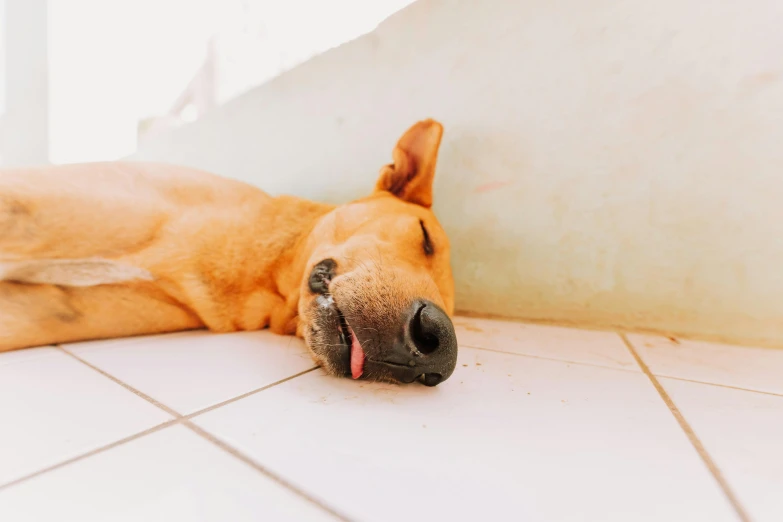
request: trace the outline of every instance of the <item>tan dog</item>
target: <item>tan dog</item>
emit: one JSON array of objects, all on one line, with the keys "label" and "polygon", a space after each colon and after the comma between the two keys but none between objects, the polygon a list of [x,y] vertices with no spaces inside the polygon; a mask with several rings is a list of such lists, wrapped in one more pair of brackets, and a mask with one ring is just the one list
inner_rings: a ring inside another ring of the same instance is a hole
[{"label": "tan dog", "polygon": [[303,336],[316,361],[334,375],[402,382],[420,381],[432,386],[448,378],[456,365],[457,341],[449,315],[453,314],[454,296],[447,237],[432,212],[432,184],[443,127],[431,119],[414,124],[399,141],[393,153],[394,163],[383,167],[373,195],[339,207],[283,196],[274,198],[251,186],[188,168],[142,163],[107,163],[0,171],[0,351],[81,340],[168,332],[206,327],[218,333],[269,327],[273,332]]}]

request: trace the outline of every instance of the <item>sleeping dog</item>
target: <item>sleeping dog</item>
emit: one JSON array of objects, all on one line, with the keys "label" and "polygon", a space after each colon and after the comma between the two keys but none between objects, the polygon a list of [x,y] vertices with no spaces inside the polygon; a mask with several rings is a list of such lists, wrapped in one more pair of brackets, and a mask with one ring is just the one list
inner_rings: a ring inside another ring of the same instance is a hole
[{"label": "sleeping dog", "polygon": [[201,328],[222,332],[269,328],[275,333],[302,336],[314,358],[330,375],[406,383],[418,380],[431,387],[448,378],[456,366],[457,340],[450,317],[455,307],[448,238],[431,210],[433,180],[443,128],[437,121],[427,120],[414,124],[399,140],[393,152],[393,163],[382,168],[373,193],[366,197],[338,207],[289,196],[272,197],[252,186],[186,167],[128,162],[84,164],[0,171],[0,351],[83,340],[159,333]]}]

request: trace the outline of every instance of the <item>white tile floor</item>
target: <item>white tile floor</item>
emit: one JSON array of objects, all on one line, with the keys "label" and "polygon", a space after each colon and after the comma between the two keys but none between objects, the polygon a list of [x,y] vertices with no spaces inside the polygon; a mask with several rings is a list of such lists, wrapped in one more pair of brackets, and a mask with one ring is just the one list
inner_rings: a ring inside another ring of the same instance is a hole
[{"label": "white tile floor", "polygon": [[86,521],[399,520],[531,520],[662,521],[783,520],[783,351],[737,347],[476,319],[456,319],[461,348],[458,369],[449,381],[435,388],[370,384],[328,377],[314,367],[300,341],[263,332],[217,336],[200,332],[70,345],[0,354],[0,521]]}]

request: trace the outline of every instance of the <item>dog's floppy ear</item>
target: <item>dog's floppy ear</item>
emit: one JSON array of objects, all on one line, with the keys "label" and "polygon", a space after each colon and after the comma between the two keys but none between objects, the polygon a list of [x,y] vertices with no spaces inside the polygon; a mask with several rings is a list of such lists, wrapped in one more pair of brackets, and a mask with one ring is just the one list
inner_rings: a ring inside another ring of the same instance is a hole
[{"label": "dog's floppy ear", "polygon": [[443,131],[442,125],[434,120],[428,119],[414,124],[399,140],[393,152],[394,163],[382,168],[376,186],[376,191],[387,191],[406,201],[429,208],[432,204],[432,189],[438,151]]}]

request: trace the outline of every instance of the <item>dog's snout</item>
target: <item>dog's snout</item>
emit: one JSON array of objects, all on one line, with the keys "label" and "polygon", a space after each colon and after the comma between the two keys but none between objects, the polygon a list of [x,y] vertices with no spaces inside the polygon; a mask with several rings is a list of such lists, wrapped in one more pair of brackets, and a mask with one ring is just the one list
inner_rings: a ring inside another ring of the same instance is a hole
[{"label": "dog's snout", "polygon": [[386,362],[390,364],[390,369],[397,379],[403,382],[412,382],[416,379],[428,386],[434,386],[446,380],[454,371],[457,358],[457,340],[453,324],[447,314],[433,302],[426,300],[417,300],[402,316],[403,341],[395,343],[393,350]]}]

